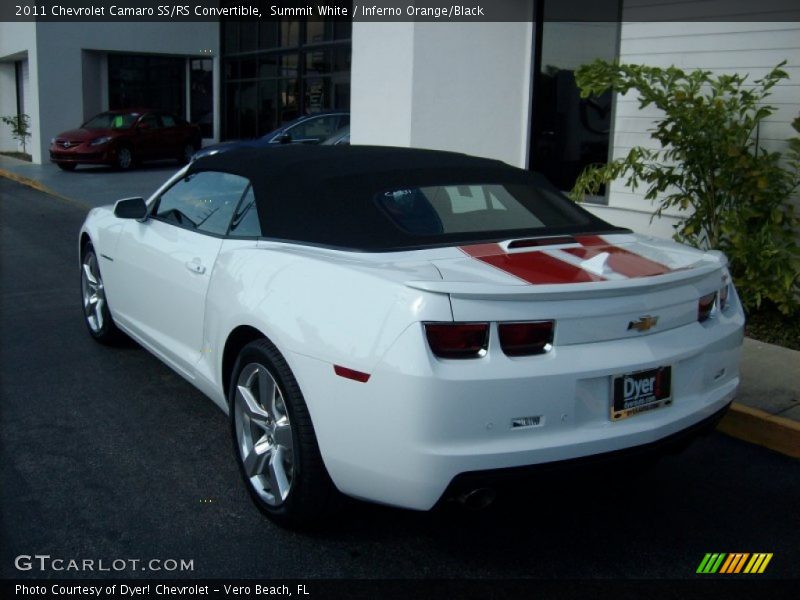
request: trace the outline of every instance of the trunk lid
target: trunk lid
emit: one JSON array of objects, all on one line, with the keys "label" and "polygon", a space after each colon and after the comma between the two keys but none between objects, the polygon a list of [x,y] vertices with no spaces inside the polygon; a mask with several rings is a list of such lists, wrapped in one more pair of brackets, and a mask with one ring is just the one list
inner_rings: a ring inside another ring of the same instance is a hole
[{"label": "trunk lid", "polygon": [[410,287],[450,295],[454,321],[499,321],[556,320],[555,343],[562,345],[621,339],[655,333],[697,322],[698,298],[720,289],[728,280],[725,257],[719,252],[704,252],[671,242],[630,234],[511,241],[451,248],[429,259],[443,277],[438,281],[406,281]]}]

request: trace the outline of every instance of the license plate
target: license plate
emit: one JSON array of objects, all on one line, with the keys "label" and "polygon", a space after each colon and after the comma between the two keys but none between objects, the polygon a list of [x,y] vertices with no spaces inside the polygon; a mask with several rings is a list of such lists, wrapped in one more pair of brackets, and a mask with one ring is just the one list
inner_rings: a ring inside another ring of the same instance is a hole
[{"label": "license plate", "polygon": [[613,382],[613,399],[611,409],[611,420],[620,420],[641,412],[652,410],[671,403],[671,366],[665,366],[657,368],[630,373],[614,377]]}]

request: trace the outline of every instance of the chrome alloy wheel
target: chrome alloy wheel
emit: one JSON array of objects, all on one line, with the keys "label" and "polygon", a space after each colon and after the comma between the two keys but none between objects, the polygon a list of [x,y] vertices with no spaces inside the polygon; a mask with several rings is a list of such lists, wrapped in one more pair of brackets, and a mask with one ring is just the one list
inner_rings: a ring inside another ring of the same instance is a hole
[{"label": "chrome alloy wheel", "polygon": [[84,313],[86,320],[91,330],[96,334],[100,334],[104,325],[104,318],[103,313],[106,303],[106,299],[103,284],[98,267],[96,255],[92,250],[85,255],[82,265],[82,272],[81,283]]},{"label": "chrome alloy wheel", "polygon": [[127,147],[123,147],[118,150],[118,154],[117,163],[120,168],[124,169],[128,169],[131,165],[133,161],[132,151]]},{"label": "chrome alloy wheel", "polygon": [[266,367],[257,363],[250,363],[243,368],[237,381],[233,408],[237,447],[245,473],[258,496],[269,506],[277,507],[282,505],[290,493],[294,472],[294,455],[292,430],[282,391]]}]

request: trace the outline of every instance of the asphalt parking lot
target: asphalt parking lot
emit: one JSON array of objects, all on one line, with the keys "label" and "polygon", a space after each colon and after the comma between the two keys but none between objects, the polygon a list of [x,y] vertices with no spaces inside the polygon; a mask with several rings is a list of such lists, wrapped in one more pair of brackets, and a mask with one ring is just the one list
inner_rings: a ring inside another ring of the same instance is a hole
[{"label": "asphalt parking lot", "polygon": [[[137,345],[108,349],[93,342],[85,330],[79,304],[76,234],[87,209],[0,178],[0,499],[0,578],[82,577],[81,573],[19,572],[13,562],[20,553],[69,558],[193,559],[194,571],[169,576],[207,578],[691,578],[706,552],[774,552],[765,578],[800,578],[797,532],[800,528],[800,462],[716,433],[700,439],[684,453],[664,458],[655,468],[637,476],[615,478],[612,483],[594,473],[577,478],[550,478],[500,499],[486,511],[470,513],[452,505],[424,514],[353,502],[322,531],[300,534],[276,528],[251,505],[234,463],[226,418],[211,402]],[[134,570],[113,576],[144,576]]]}]

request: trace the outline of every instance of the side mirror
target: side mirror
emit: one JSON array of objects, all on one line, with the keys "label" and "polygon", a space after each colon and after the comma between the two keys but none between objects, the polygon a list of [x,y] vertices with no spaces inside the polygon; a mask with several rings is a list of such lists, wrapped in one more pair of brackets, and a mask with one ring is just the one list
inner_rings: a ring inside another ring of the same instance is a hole
[{"label": "side mirror", "polygon": [[115,204],[114,209],[114,214],[117,218],[124,219],[129,219],[144,220],[147,216],[147,206],[144,199],[140,197],[132,197],[118,200]]},{"label": "side mirror", "polygon": [[292,142],[292,136],[288,133],[284,133],[278,137],[278,143],[283,144],[288,144]]},{"label": "side mirror", "polygon": [[150,129],[150,125],[147,123],[141,123],[136,126],[137,131],[145,131]]}]

